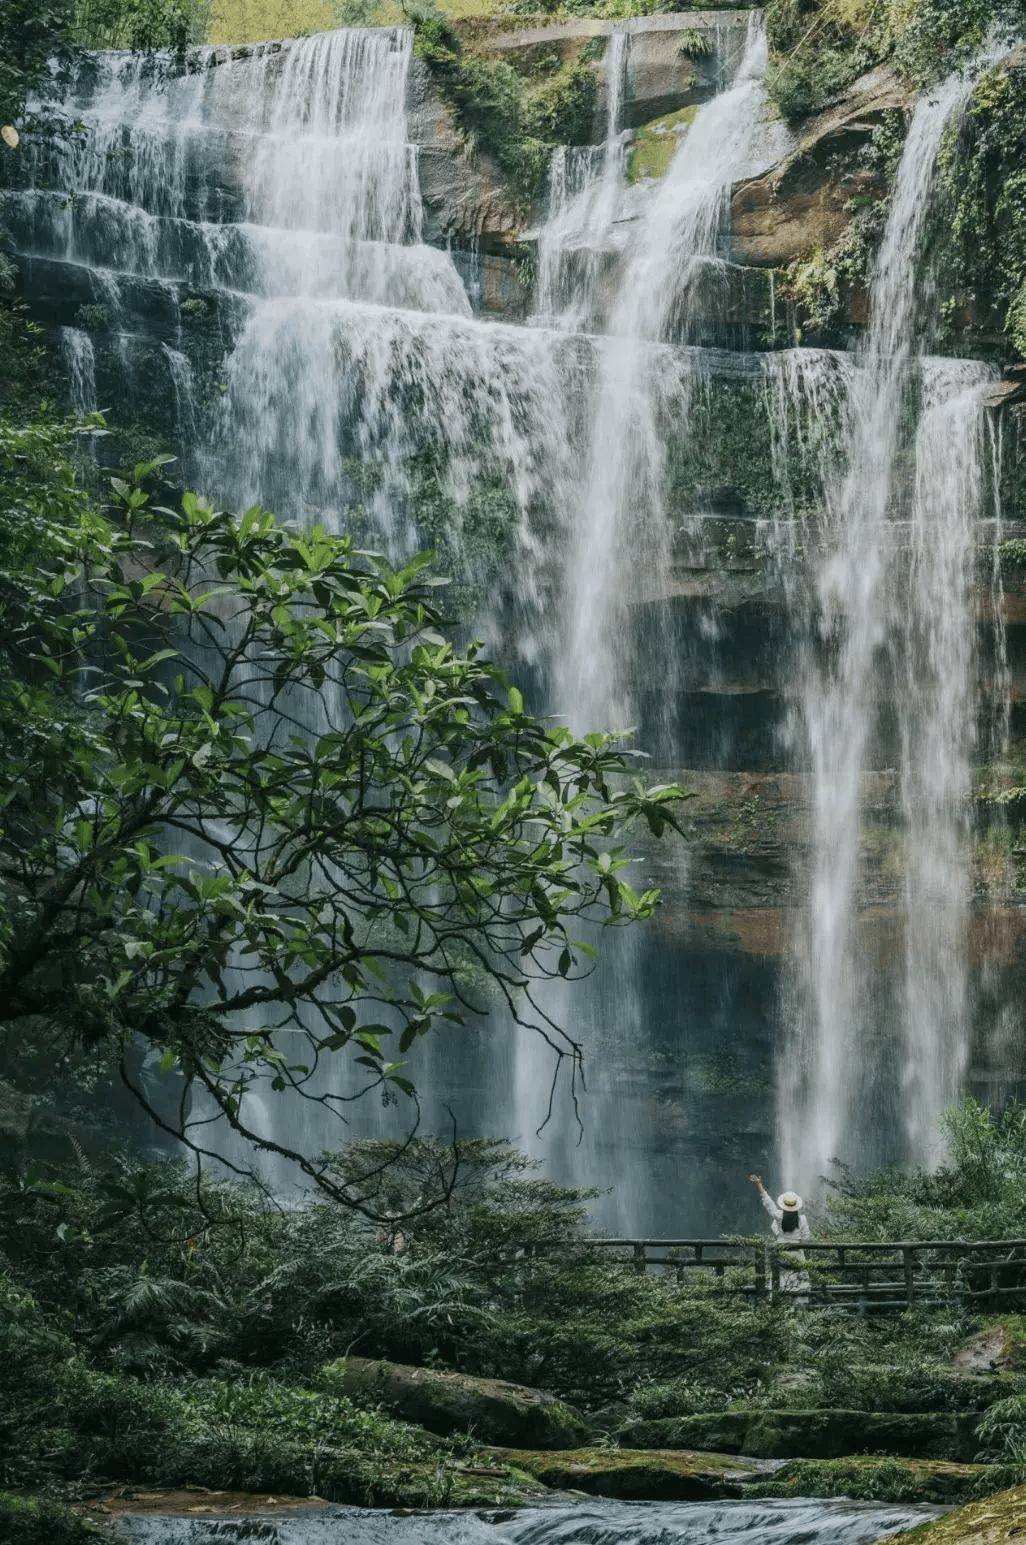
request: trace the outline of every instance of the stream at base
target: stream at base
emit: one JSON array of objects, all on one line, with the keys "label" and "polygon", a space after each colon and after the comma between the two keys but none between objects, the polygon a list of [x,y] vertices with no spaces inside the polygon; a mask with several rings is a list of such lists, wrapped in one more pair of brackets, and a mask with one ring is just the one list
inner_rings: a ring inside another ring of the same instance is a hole
[{"label": "stream at base", "polygon": [[242,1518],[125,1517],[119,1523],[121,1534],[135,1545],[316,1545],[709,1545],[868,1545],[941,1514],[938,1508],[815,1499],[686,1503],[628,1503],[597,1499],[515,1512],[449,1512],[405,1514],[349,1508],[330,1508],[313,1513]]}]

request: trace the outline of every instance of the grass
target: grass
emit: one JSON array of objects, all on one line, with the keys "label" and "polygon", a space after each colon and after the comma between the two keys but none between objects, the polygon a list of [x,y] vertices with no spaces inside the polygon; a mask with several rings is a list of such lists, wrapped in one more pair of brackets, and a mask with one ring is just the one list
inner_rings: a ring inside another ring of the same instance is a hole
[{"label": "grass", "polygon": [[[270,38],[304,36],[346,24],[345,5],[331,0],[214,0],[213,15],[209,36],[211,43],[238,43],[259,41]],[[504,15],[503,0],[441,0],[439,10],[453,21]],[[382,0],[369,11],[375,25],[394,25],[403,22],[402,10],[396,0]]]},{"label": "grass", "polygon": [[215,0],[209,39],[212,43],[233,43],[258,41],[269,38],[306,35],[331,28],[335,24],[334,11],[330,0]]}]

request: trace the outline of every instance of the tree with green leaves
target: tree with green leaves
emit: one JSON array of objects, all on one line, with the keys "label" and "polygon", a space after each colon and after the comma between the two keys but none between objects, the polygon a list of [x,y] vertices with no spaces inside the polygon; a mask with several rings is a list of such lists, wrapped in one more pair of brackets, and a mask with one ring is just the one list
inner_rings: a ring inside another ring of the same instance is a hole
[{"label": "tree with green leaves", "polygon": [[[35,94],[45,95],[49,87],[58,87],[82,49],[182,50],[189,44],[202,42],[209,28],[210,0],[5,0],[0,10],[0,126],[12,127],[23,123],[27,101]],[[0,154],[11,153],[18,143],[9,136],[0,142]],[[48,114],[44,111],[32,126],[47,126]]]},{"label": "tree with green leaves", "polygon": [[[68,1045],[104,1047],[148,1113],[201,1155],[211,1152],[211,1108],[243,1138],[290,1160],[338,1200],[374,1210],[359,1186],[337,1178],[326,1161],[259,1135],[251,1115],[255,1090],[293,1091],[339,1117],[371,1090],[417,1102],[405,1059],[416,1042],[440,1026],[484,1013],[497,994],[516,1024],[534,1028],[576,1075],[582,1050],[547,1013],[540,983],[590,970],[595,946],[580,934],[649,917],[658,893],[630,887],[622,835],[639,818],[658,834],[672,824],[680,790],[633,780],[621,736],[573,734],[526,712],[520,694],[475,645],[459,651],[445,632],[437,579],[424,555],[399,568],[321,527],[300,531],[257,506],[235,517],[189,493],[172,509],[143,490],[157,463],[114,485],[115,508],[100,515],[62,472],[53,430],[32,429],[0,438],[2,529],[22,560],[9,567],[2,594],[6,666],[1,684],[0,999],[7,1034],[41,1021]],[[185,1085],[175,1113],[157,1107],[135,1073],[140,1041]]]}]

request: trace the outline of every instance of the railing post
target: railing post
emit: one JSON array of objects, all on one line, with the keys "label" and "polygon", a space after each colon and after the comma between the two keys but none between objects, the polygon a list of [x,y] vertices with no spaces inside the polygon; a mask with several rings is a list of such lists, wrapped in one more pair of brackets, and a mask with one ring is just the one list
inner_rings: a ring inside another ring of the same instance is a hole
[{"label": "railing post", "polygon": [[770,1260],[770,1298],[772,1303],[780,1297],[780,1279],[781,1275],[779,1255],[775,1247],[771,1247]]},{"label": "railing post", "polygon": [[913,1305],[915,1290],[914,1274],[915,1270],[914,1248],[909,1245],[903,1245],[902,1251],[905,1285],[906,1301],[909,1308]]},{"label": "railing post", "polygon": [[754,1256],[756,1277],[755,1286],[755,1295],[758,1301],[765,1298],[768,1288],[769,1265],[768,1256],[769,1247],[765,1242],[755,1248]]},{"label": "railing post", "polygon": [[633,1267],[635,1272],[642,1275],[646,1274],[646,1247],[644,1242],[636,1242],[633,1246]]}]

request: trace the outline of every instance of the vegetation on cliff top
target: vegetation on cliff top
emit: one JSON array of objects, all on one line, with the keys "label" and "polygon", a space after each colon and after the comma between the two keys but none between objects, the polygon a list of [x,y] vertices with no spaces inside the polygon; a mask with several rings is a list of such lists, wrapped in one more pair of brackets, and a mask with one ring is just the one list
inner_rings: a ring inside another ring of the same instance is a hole
[{"label": "vegetation on cliff top", "polygon": [[972,59],[991,35],[1013,37],[1023,28],[1022,0],[883,0],[768,0],[766,11],[768,33],[773,54],[770,73],[770,92],[787,117],[801,117],[837,99],[861,74],[884,62],[891,62],[899,72],[920,87]]}]

